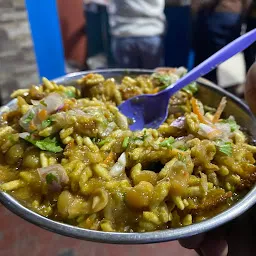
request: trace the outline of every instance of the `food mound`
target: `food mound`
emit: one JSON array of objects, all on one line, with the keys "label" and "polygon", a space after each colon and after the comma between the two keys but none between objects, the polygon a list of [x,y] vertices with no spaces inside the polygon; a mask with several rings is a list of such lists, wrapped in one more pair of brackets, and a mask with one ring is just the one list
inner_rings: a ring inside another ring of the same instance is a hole
[{"label": "food mound", "polygon": [[133,133],[129,128],[129,120],[119,112],[117,106],[125,100],[135,95],[153,93],[164,89],[183,75],[186,70],[179,68],[147,75],[125,76],[119,82],[113,78],[106,79],[100,74],[95,73],[89,74],[78,80],[74,86],[59,85],[44,78],[41,85],[15,91],[11,96],[16,99],[15,108],[3,107],[0,128],[0,189],[12,195],[22,204],[36,213],[54,220],[83,228],[111,232],[143,232],[175,228],[192,224],[214,216],[229,207],[246,193],[255,184],[256,170],[254,154],[256,147],[248,144],[249,139],[232,116],[221,117],[227,101],[223,98],[216,109],[202,104],[195,96],[199,86],[195,83],[190,84],[170,99],[168,119],[157,129],[144,129]]}]

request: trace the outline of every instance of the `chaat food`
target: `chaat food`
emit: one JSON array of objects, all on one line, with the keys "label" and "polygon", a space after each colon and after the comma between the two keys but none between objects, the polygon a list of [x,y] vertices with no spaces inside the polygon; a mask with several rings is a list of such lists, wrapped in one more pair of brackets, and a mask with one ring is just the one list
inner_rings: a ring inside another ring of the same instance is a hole
[{"label": "chaat food", "polygon": [[125,76],[120,80],[113,78],[105,79],[101,74],[91,73],[76,81],[75,86],[64,86],[43,78],[41,85],[15,91],[11,96],[17,101],[14,108],[2,107],[0,129],[0,190],[8,193],[29,209],[50,219],[83,228],[109,232],[145,232],[186,226],[209,218],[228,208],[238,200],[255,184],[256,178],[255,154],[256,147],[252,145],[246,133],[242,131],[233,116],[224,116],[223,111],[226,104],[225,96],[220,102],[217,108],[203,105],[196,94],[200,87],[195,83],[190,84],[170,98],[168,119],[157,129],[145,129],[133,132],[128,128],[131,121],[118,111],[118,105],[129,98],[141,94],[152,94],[163,90],[182,76],[187,71],[182,68],[178,68],[146,75]]}]

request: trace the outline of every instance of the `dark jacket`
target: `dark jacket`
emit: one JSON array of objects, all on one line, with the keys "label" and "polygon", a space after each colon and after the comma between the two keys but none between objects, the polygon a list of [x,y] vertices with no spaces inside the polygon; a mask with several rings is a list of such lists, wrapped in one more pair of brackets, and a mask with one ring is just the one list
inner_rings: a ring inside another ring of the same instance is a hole
[{"label": "dark jacket", "polygon": [[204,0],[203,2],[202,0],[201,8],[207,8],[215,10],[213,11],[222,12],[241,13],[246,13],[253,0]]}]

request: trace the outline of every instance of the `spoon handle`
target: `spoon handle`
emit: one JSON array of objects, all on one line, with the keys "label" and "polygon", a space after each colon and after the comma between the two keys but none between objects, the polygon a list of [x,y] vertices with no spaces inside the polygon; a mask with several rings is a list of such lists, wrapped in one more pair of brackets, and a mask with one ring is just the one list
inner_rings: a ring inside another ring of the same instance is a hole
[{"label": "spoon handle", "polygon": [[170,96],[172,95],[190,83],[196,80],[200,77],[208,73],[214,69],[220,64],[224,62],[236,54],[242,51],[252,44],[252,43],[256,41],[256,29],[253,29],[253,30],[241,36],[232,42],[227,45],[200,64],[194,68],[188,73],[171,86],[169,87],[165,90],[159,93],[160,94],[167,94]]}]

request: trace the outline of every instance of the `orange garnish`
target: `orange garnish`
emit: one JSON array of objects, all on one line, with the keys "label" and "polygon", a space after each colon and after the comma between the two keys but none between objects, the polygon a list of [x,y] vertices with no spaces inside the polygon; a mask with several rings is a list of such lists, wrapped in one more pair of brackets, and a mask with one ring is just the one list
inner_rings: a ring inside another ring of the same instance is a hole
[{"label": "orange garnish", "polygon": [[159,87],[155,87],[152,92],[154,94],[159,92]]},{"label": "orange garnish", "polygon": [[36,130],[37,127],[36,126],[33,121],[31,121],[29,127],[29,129],[33,131]]},{"label": "orange garnish", "polygon": [[193,113],[197,115],[200,122],[203,123],[207,124],[209,123],[208,119],[207,121],[201,112],[197,101],[194,97],[191,100],[192,107],[193,111]]},{"label": "orange garnish", "polygon": [[70,105],[66,102],[65,102],[63,107],[62,110],[65,111],[70,109]]},{"label": "orange garnish", "polygon": [[103,162],[103,163],[108,165],[110,163],[114,160],[115,156],[115,154],[111,151],[108,155]]},{"label": "orange garnish", "polygon": [[72,149],[75,145],[74,141],[73,140],[71,141],[67,144],[66,149],[67,151]]},{"label": "orange garnish", "polygon": [[218,122],[219,119],[222,113],[225,108],[227,101],[226,102],[226,97],[223,97],[220,103],[214,116],[212,122],[214,123]]},{"label": "orange garnish", "polygon": [[39,110],[38,117],[40,120],[41,121],[42,121],[46,120],[48,115],[47,110],[44,109],[40,111]]}]

